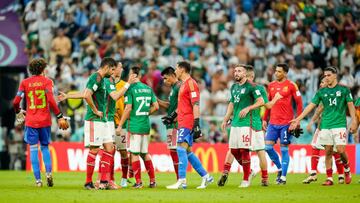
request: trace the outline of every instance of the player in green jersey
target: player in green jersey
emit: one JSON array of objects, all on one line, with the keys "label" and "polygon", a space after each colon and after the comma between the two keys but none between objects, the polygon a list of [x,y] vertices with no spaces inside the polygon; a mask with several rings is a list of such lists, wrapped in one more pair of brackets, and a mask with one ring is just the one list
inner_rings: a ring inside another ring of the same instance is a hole
[{"label": "player in green jersey", "polygon": [[178,95],[181,83],[177,78],[175,73],[175,69],[171,67],[167,67],[161,72],[164,82],[164,84],[171,87],[171,91],[169,97],[169,101],[165,101],[158,99],[156,100],[159,102],[159,106],[167,110],[167,116],[163,117],[162,120],[166,127],[167,131],[167,144],[173,163],[174,168],[176,175],[177,180],[178,178],[178,155],[176,150],[177,148],[177,124],[174,120],[177,114],[176,112],[177,108],[178,99]]},{"label": "player in green jersey", "polygon": [[141,168],[140,164],[139,155],[143,158],[145,166],[149,176],[150,180],[150,188],[156,187],[154,168],[152,163],[151,158],[148,152],[150,125],[149,115],[159,109],[159,105],[152,89],[148,86],[140,82],[140,67],[132,67],[129,74],[136,74],[137,78],[134,84],[132,84],[128,90],[125,95],[125,109],[118,126],[122,126],[127,119],[128,121],[128,130],[130,134],[130,145],[128,150],[131,153],[132,167],[135,176],[136,182],[133,188],[142,188],[143,186],[141,178]]},{"label": "player in green jersey", "polygon": [[[88,93],[87,89],[92,87],[94,92],[92,97],[98,106],[102,104],[101,117],[102,122],[98,122],[99,118],[88,117],[89,121],[85,120],[85,128],[84,135],[85,133],[84,141],[85,147],[90,147],[90,151],[87,159],[88,163],[87,172],[87,179],[85,185],[85,189],[95,189],[94,185],[92,181],[92,176],[94,169],[96,156],[100,150],[100,146],[104,144],[108,145],[109,139],[114,140],[115,129],[114,125],[115,103],[119,98],[123,96],[126,91],[135,78],[133,74],[130,76],[127,84],[122,88],[115,92],[114,82],[112,77],[102,79],[101,83],[98,82],[102,70],[101,66],[99,71],[90,76],[87,88],[84,92],[67,94],[60,92],[60,95],[56,98],[60,101],[67,99],[81,98],[85,99]],[[112,180],[107,180],[109,184],[102,184],[100,189],[110,188],[111,189],[117,189],[116,184],[114,184],[112,176],[106,176],[111,178]],[[117,68],[112,70],[112,76],[116,77],[121,74],[122,70],[118,63]],[[109,173],[113,173],[113,160],[111,164]],[[89,110],[89,104],[88,108],[87,115],[92,115],[93,111]],[[109,150],[113,158],[113,156],[115,151],[113,150]],[[105,61],[112,62],[109,58],[104,58]],[[101,168],[99,168],[99,173],[102,173]],[[102,90],[101,94],[97,93]],[[111,146],[107,147],[111,149]],[[104,117],[104,112],[106,116]]]},{"label": "player in green jersey", "polygon": [[[253,120],[252,134],[251,139],[252,137],[252,150],[257,152],[259,158],[261,171],[262,171],[262,186],[268,186],[267,163],[264,148],[265,147],[264,134],[262,130],[262,126],[260,114],[260,108],[256,108],[258,109],[253,110],[254,112],[252,120]],[[231,164],[233,163],[234,157],[229,149],[226,155],[223,173],[218,182],[218,186],[224,186],[228,178],[229,170],[230,172]],[[257,89],[259,90],[264,101],[264,107],[270,109],[278,100],[282,98],[282,97],[278,92],[275,96],[272,101],[268,102],[268,97],[266,91],[264,87],[260,85],[256,85]],[[253,82],[255,75],[254,68],[250,65],[246,65],[247,73],[247,79],[251,82]],[[224,132],[227,125],[227,122],[224,120],[222,124],[222,129]],[[255,177],[255,173],[251,169],[251,174],[249,178]]]},{"label": "player in green jersey", "polygon": [[246,69],[246,65],[237,65],[234,70],[234,76],[236,83],[232,85],[232,86],[230,91],[231,95],[227,111],[222,125],[223,129],[230,118],[233,114],[233,119],[231,124],[231,128],[229,140],[229,147],[236,160],[241,164],[243,168],[244,174],[243,180],[240,187],[249,187],[250,185],[249,177],[250,173],[250,155],[249,151],[251,148],[251,129],[253,114],[255,113],[252,111],[264,104],[264,101],[259,90],[257,89],[255,84],[249,82],[246,76],[247,71]]},{"label": "player in green jersey", "polygon": [[323,109],[322,118],[320,126],[319,139],[318,143],[325,146],[326,155],[325,166],[326,164],[327,180],[322,184],[325,186],[333,185],[332,172],[332,163],[333,147],[335,146],[338,153],[339,153],[344,164],[345,172],[345,181],[348,185],[351,181],[351,174],[348,157],[345,149],[347,142],[347,137],[346,108],[348,108],[352,121],[349,130],[353,134],[356,129],[356,120],[355,109],[352,96],[350,90],[346,87],[339,85],[337,79],[337,69],[334,67],[329,67],[324,70],[324,76],[329,86],[318,90],[311,102],[299,116],[291,121],[290,130],[296,128],[304,117],[312,111],[315,107],[321,103],[323,104]]}]

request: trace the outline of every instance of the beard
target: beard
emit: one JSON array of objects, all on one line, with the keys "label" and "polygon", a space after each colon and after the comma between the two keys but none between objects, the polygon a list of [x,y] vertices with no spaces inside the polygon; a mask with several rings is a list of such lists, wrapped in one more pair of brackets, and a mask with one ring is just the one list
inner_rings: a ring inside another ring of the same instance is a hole
[{"label": "beard", "polygon": [[235,80],[236,82],[240,82],[242,79],[242,77],[238,76],[237,78],[235,75]]}]

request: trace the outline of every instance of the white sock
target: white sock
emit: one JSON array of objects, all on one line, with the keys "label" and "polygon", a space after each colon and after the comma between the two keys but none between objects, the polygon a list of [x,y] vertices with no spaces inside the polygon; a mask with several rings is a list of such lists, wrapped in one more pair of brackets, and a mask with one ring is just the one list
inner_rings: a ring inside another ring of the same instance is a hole
[{"label": "white sock", "polygon": [[285,176],[281,176],[280,179],[284,181],[286,181],[286,177]]}]

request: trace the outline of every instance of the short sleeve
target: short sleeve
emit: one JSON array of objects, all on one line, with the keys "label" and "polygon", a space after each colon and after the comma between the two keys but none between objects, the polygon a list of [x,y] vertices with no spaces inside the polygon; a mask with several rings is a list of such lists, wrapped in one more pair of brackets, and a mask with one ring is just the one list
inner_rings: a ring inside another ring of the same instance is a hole
[{"label": "short sleeve", "polygon": [[260,92],[265,104],[269,102],[267,93],[264,87],[262,86],[258,86],[258,88],[260,91]]},{"label": "short sleeve", "polygon": [[259,89],[255,87],[253,87],[251,91],[252,91],[252,94],[255,100],[261,97],[262,97],[261,93]]},{"label": "short sleeve", "polygon": [[91,75],[86,85],[86,88],[93,91],[93,92],[97,91],[97,90],[100,86],[100,84],[99,84],[101,80],[97,80],[98,75],[96,74],[92,74],[94,75]]},{"label": "short sleeve", "polygon": [[321,96],[319,95],[321,95],[320,91],[317,91],[311,102],[317,105],[319,105],[319,104],[321,100]]},{"label": "short sleeve", "polygon": [[116,89],[115,85],[111,83],[109,79],[105,79],[105,82],[106,90],[108,93],[109,94],[112,92],[116,91]]},{"label": "short sleeve", "polygon": [[230,95],[229,102],[234,103],[233,92],[233,85],[230,89]]},{"label": "short sleeve", "polygon": [[130,88],[127,92],[126,90],[125,97],[125,105],[128,104],[132,104],[133,100],[132,94],[132,90]]},{"label": "short sleeve", "polygon": [[153,103],[157,102],[157,99],[153,91],[151,91],[151,103]]},{"label": "short sleeve", "polygon": [[353,102],[353,98],[351,93],[349,89],[347,87],[345,93],[346,91],[345,95],[346,93],[346,102]]}]

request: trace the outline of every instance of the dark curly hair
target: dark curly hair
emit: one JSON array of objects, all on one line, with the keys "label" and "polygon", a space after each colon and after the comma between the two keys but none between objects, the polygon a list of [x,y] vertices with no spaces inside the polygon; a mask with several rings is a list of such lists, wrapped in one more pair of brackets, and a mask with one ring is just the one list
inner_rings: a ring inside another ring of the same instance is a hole
[{"label": "dark curly hair", "polygon": [[30,74],[34,75],[38,75],[42,74],[42,73],[46,67],[47,65],[46,61],[42,58],[37,58],[39,59],[34,59],[30,62],[29,66],[29,70]]}]

